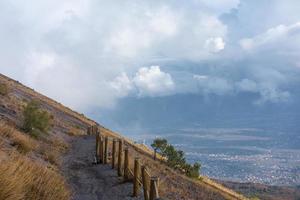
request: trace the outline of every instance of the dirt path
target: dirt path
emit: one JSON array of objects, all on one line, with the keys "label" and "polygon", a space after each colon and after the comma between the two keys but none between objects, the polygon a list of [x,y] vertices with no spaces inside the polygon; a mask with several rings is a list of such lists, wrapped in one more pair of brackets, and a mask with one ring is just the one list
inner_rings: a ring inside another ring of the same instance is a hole
[{"label": "dirt path", "polygon": [[129,200],[134,199],[136,200],[143,199],[141,194],[139,198],[131,198],[132,190],[132,183],[123,183],[121,179],[117,175],[116,170],[112,170],[110,165],[93,165],[94,154],[95,148],[94,140],[94,136],[81,136],[83,137],[78,137],[73,140],[71,148],[69,152],[65,155],[63,163],[63,172],[67,179],[67,180],[73,191],[73,199],[76,200]]}]

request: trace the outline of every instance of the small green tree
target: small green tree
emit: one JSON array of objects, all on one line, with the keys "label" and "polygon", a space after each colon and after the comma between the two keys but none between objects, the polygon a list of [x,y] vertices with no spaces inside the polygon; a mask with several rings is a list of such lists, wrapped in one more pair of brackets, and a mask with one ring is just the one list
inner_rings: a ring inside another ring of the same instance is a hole
[{"label": "small green tree", "polygon": [[154,160],[156,160],[157,152],[161,153],[162,154],[167,146],[167,140],[162,138],[156,138],[151,145],[151,146],[154,150]]},{"label": "small green tree", "polygon": [[196,163],[192,164],[194,165],[186,164],[185,169],[186,175],[189,177],[194,178],[198,178],[200,174],[200,172],[201,164],[197,162]]},{"label": "small green tree", "polygon": [[34,136],[38,136],[41,132],[46,133],[50,127],[50,120],[51,118],[48,112],[44,110],[41,109],[39,103],[35,101],[30,101],[26,106],[23,112],[24,118],[23,128],[26,132],[30,133]]},{"label": "small green tree", "polygon": [[176,169],[180,169],[184,166],[185,162],[184,152],[180,150],[176,150],[173,145],[168,145],[165,150],[163,154],[163,155],[167,157],[167,164],[171,167]]},{"label": "small green tree", "polygon": [[183,151],[179,150],[176,149],[173,145],[169,144],[168,143],[166,139],[158,138],[156,139],[155,139],[151,145],[154,150],[156,156],[156,152],[158,152],[167,159],[167,165],[175,169],[178,169],[185,172],[185,174],[189,177],[196,178],[200,177],[199,176],[201,165],[197,162],[192,165],[187,163],[186,162],[185,156]]}]

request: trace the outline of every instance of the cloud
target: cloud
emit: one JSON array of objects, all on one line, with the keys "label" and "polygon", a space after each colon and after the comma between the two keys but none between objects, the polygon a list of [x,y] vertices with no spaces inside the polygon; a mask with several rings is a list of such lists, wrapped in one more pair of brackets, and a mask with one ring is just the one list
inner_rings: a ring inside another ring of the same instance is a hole
[{"label": "cloud", "polygon": [[[222,0],[218,1],[198,0],[179,3],[172,1],[126,1],[66,0],[62,2],[57,0],[46,0],[42,2],[37,0],[21,1],[1,0],[0,5],[0,71],[69,106],[82,112],[92,107],[113,107],[119,99],[128,96],[158,96],[188,93],[202,93],[224,95],[240,92],[256,92],[268,103],[272,99],[284,100],[293,95],[288,86],[298,80],[299,58],[300,47],[299,30],[299,2],[291,0],[284,1],[278,0],[269,1],[235,0]],[[205,74],[196,77],[192,74]],[[264,16],[267,9],[269,17]],[[152,66],[154,67],[139,68],[142,66]],[[163,68],[153,66],[165,66]]]},{"label": "cloud", "polygon": [[243,49],[248,50],[255,50],[253,49],[268,47],[274,49],[274,45],[281,45],[281,48],[285,46],[289,45],[297,49],[299,49],[300,36],[300,22],[290,25],[279,25],[273,28],[268,29],[266,32],[262,33],[251,38],[245,38],[241,40],[240,39],[240,44]]},{"label": "cloud", "polygon": [[135,84],[138,89],[140,97],[141,96],[163,96],[169,94],[174,89],[174,85],[175,85],[172,78],[170,74],[161,71],[159,66],[152,66],[148,68],[144,67],[140,68],[133,79],[133,83]]},{"label": "cloud", "polygon": [[170,95],[173,91],[174,93],[175,85],[171,75],[165,72],[161,71],[160,66],[151,66],[149,67],[143,67],[138,69],[138,70],[132,78],[129,78],[127,74],[124,72],[120,75],[116,77],[113,81],[109,82],[109,84],[112,88],[118,97],[135,96],[143,97],[148,96],[152,97]]},{"label": "cloud", "polygon": [[209,51],[210,52],[216,53],[224,49],[225,47],[225,43],[221,37],[218,37],[214,38],[210,38],[206,40],[205,45],[205,46]]},{"label": "cloud", "polygon": [[246,79],[248,78],[244,79],[236,83],[236,86],[239,91],[252,92],[257,92],[258,90],[258,88],[256,87],[258,87],[256,82],[248,79]]},{"label": "cloud", "polygon": [[224,95],[230,93],[233,89],[232,84],[227,80],[223,78],[219,77],[213,77],[205,75],[195,75],[192,77],[198,81],[197,86],[198,84],[198,88],[203,94],[207,95],[211,94]]},{"label": "cloud", "polygon": [[117,76],[114,80],[109,83],[112,88],[117,92],[117,96],[120,97],[124,97],[128,95],[133,89],[133,84],[131,80],[129,78],[125,72],[124,71],[121,75]]},{"label": "cloud", "polygon": [[[124,76],[113,79],[123,72],[130,74],[139,70],[139,66],[160,65],[156,60],[198,60],[209,59],[213,53],[205,47],[205,43],[209,38],[226,37],[227,29],[217,16],[222,12],[231,8],[227,6],[223,9],[219,6],[215,12],[215,5],[211,5],[201,2],[193,2],[181,4],[171,1],[160,2],[144,1],[103,1],[89,0],[85,1],[75,0],[67,0],[63,2],[56,0],[48,0],[44,1],[32,0],[26,2],[3,0],[0,4],[0,63],[0,71],[73,108],[82,110],[90,106],[109,107],[121,97],[127,95],[129,88],[121,88],[121,82],[126,80]],[[172,79],[164,72],[160,72],[165,80],[162,84],[161,88],[142,81],[135,83],[140,85],[141,95],[163,94],[162,90],[172,88]],[[215,42],[214,48],[221,48],[220,42]],[[152,73],[159,70],[150,69],[147,73]],[[57,87],[58,83],[64,87]],[[51,76],[55,81],[51,80]]]},{"label": "cloud", "polygon": [[201,3],[205,6],[209,8],[209,10],[217,14],[229,12],[231,9],[236,8],[237,8],[240,2],[239,0],[220,0],[216,1],[206,0],[197,0],[195,1]]},{"label": "cloud", "polygon": [[[259,97],[252,103],[261,105],[269,102],[273,103],[277,103],[288,102],[291,97],[291,93],[280,88],[283,82],[286,82],[285,78],[280,72],[273,70],[266,69],[257,74],[253,74],[249,73],[248,76],[250,78],[238,78],[237,80],[233,80],[232,78],[224,76],[214,76],[194,74],[193,77],[196,81],[198,93],[206,96],[211,94],[220,95],[233,95],[241,92],[248,93],[257,94]],[[265,74],[269,75],[269,79],[264,78]]]}]

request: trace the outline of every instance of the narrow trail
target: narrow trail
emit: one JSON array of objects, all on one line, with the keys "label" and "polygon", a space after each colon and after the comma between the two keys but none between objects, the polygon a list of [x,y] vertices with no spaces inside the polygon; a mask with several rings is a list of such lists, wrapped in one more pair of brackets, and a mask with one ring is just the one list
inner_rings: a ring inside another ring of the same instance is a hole
[{"label": "narrow trail", "polygon": [[71,144],[71,147],[68,153],[64,156],[63,163],[63,172],[66,178],[68,183],[71,187],[73,194],[73,200],[138,200],[142,200],[142,194],[136,198],[131,197],[132,191],[132,183],[124,183],[121,178],[118,177],[116,170],[111,169],[111,165],[94,165],[93,163],[95,148],[95,136],[82,136],[80,137],[75,137]]}]

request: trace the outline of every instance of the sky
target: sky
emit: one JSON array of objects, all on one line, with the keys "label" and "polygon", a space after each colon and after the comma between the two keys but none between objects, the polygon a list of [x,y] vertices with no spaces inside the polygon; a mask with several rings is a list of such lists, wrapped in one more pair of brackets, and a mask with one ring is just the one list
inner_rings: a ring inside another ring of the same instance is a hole
[{"label": "sky", "polygon": [[300,0],[196,0],[178,1],[166,0],[162,1],[118,0],[107,1],[97,0],[26,0],[0,0],[0,72],[17,80],[48,96],[53,98],[78,111],[85,112],[92,108],[113,109],[124,99],[132,98],[136,99],[155,98],[194,94],[207,97],[213,95],[223,99],[229,96],[238,97],[242,94],[252,94],[256,97],[250,104],[261,106],[272,104],[286,104],[297,101],[297,93],[300,81]]}]

